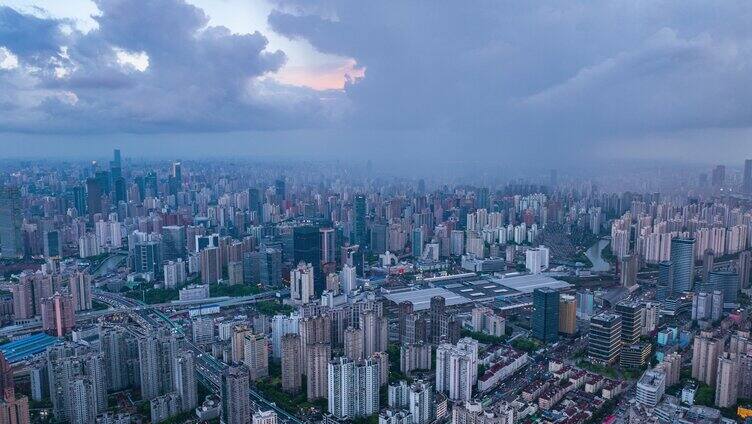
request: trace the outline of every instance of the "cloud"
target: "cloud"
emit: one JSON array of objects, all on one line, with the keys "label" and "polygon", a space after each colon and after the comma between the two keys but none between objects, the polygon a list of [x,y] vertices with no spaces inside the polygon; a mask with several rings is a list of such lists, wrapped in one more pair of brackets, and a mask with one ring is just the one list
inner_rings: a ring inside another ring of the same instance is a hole
[{"label": "cloud", "polygon": [[[237,34],[221,26],[209,26],[207,17],[202,10],[179,0],[95,0],[100,13],[93,18],[99,26],[85,33],[72,29],[69,21],[23,14],[7,7],[0,7],[0,54],[4,65],[0,71],[0,103],[5,113],[0,114],[0,130],[28,132],[165,132],[287,129],[314,125],[332,118],[335,107],[319,104],[332,93],[323,93],[300,87],[288,87],[267,79],[268,75],[279,70],[287,60],[283,51],[267,51],[267,39],[258,32]],[[264,86],[264,95],[256,95],[259,84]]]},{"label": "cloud", "polygon": [[485,0],[470,2],[334,0],[312,3],[301,0],[277,0],[277,10],[268,17],[274,30],[289,37],[304,39],[323,52],[351,57],[366,70],[364,80],[345,88],[355,114],[348,119],[350,127],[379,129],[398,128],[413,131],[444,130],[448,137],[416,139],[423,151],[431,147],[464,155],[492,152],[500,156],[530,154],[550,159],[562,154],[579,155],[607,140],[645,137],[657,132],[752,127],[752,2],[661,1],[657,2],[610,0],[595,3],[543,1],[515,2]]}]

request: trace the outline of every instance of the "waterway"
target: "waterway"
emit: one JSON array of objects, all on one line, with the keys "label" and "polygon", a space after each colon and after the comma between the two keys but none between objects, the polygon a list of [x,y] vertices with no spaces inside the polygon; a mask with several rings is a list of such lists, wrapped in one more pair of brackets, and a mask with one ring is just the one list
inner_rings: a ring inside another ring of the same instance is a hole
[{"label": "waterway", "polygon": [[586,251],[586,255],[591,262],[593,263],[593,267],[590,269],[594,272],[607,272],[611,270],[611,265],[601,255],[602,250],[611,242],[605,239],[600,239]]}]

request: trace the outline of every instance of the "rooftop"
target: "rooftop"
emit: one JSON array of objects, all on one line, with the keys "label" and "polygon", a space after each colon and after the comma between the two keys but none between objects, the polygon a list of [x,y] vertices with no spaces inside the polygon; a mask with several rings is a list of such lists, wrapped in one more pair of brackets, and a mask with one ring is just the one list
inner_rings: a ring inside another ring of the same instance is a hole
[{"label": "rooftop", "polygon": [[50,336],[45,333],[37,333],[37,334],[26,337],[1,345],[0,349],[9,363],[16,363],[27,359],[46,350],[49,346],[53,346],[62,343],[60,339]]}]

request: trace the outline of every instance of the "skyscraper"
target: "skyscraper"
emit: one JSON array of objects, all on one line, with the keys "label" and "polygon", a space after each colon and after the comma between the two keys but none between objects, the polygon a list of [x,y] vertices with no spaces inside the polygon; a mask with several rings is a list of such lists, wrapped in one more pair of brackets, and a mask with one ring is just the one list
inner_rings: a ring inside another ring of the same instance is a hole
[{"label": "skyscraper", "polygon": [[92,216],[98,213],[102,213],[102,197],[103,193],[100,185],[96,178],[88,178],[86,181],[86,185],[87,213]]},{"label": "skyscraper", "polygon": [[423,236],[423,232],[422,228],[418,227],[413,229],[411,242],[412,248],[412,254],[413,258],[417,259],[421,258],[423,250],[423,243],[424,245]]},{"label": "skyscraper", "polygon": [[577,304],[576,299],[574,296],[562,294],[559,299],[559,332],[572,335],[576,332],[576,320]]},{"label": "skyscraper", "polygon": [[336,231],[332,228],[321,228],[319,230],[321,239],[320,243],[321,249],[321,258],[320,262],[323,264],[335,262],[336,260],[336,253],[337,249],[336,242]]},{"label": "skyscraper", "polygon": [[478,351],[478,342],[470,338],[463,338],[455,345],[444,343],[438,346],[436,352],[436,391],[447,393],[448,399],[455,401],[466,401],[471,399],[473,386],[477,383]]},{"label": "skyscraper", "polygon": [[375,414],[379,411],[379,394],[380,380],[379,363],[373,360],[365,360],[353,361],[344,357],[340,357],[328,362],[328,409],[331,414],[340,419],[348,418],[354,419]]},{"label": "skyscraper", "polygon": [[23,246],[23,241],[21,233],[22,222],[21,205],[21,197],[18,188],[12,187],[3,187],[0,191],[0,241],[1,247],[0,252],[4,258],[19,258],[24,255]]},{"label": "skyscraper", "polygon": [[191,350],[181,350],[173,360],[173,370],[174,390],[180,395],[182,412],[187,412],[195,409],[198,403],[195,364],[195,359]]},{"label": "skyscraper", "polygon": [[743,193],[748,194],[752,194],[752,159],[746,159],[744,163],[744,169],[743,176],[742,189]]},{"label": "skyscraper", "polygon": [[531,319],[532,335],[537,339],[546,343],[555,342],[558,338],[559,316],[559,293],[554,289],[546,288],[535,289],[533,293],[533,311]]},{"label": "skyscraper", "polygon": [[729,408],[735,406],[738,398],[739,376],[739,358],[737,354],[733,353],[722,353],[718,358],[715,397],[715,405],[721,408]]},{"label": "skyscraper", "polygon": [[108,390],[117,391],[123,390],[132,386],[140,385],[138,340],[136,339],[135,335],[123,327],[116,326],[114,327],[105,327],[100,330],[100,349],[104,356],[105,372],[108,385]]},{"label": "skyscraper", "polygon": [[718,357],[723,351],[724,347],[724,342],[713,337],[712,333],[701,332],[699,335],[695,336],[693,344],[692,367],[692,378],[698,381],[703,382],[712,387],[715,385],[717,377]]},{"label": "skyscraper", "polygon": [[588,343],[588,355],[593,362],[605,365],[611,365],[615,363],[619,355],[621,348],[621,316],[614,314],[602,313],[591,318]]},{"label": "skyscraper", "polygon": [[435,296],[431,298],[430,305],[431,331],[431,342],[438,345],[441,341],[442,337],[446,336],[448,331],[448,318],[446,312],[446,302],[444,297],[440,296]]},{"label": "skyscraper", "polygon": [[302,387],[301,350],[300,336],[297,334],[285,334],[281,339],[281,348],[282,352],[281,367],[282,389],[286,392],[294,394],[299,393]]},{"label": "skyscraper", "polygon": [[324,343],[316,343],[301,347],[307,350],[305,366],[306,370],[307,392],[307,397],[308,401],[326,397],[328,393],[328,364],[331,353],[331,349],[330,344]]},{"label": "skyscraper", "polygon": [[290,296],[293,301],[304,305],[313,300],[315,295],[314,292],[314,267],[309,263],[304,263],[302,262],[290,272]]},{"label": "skyscraper", "polygon": [[264,334],[247,333],[244,337],[244,358],[243,362],[248,366],[250,373],[250,381],[256,381],[269,376],[268,359],[269,354],[268,349],[268,340]]},{"label": "skyscraper", "polygon": [[250,422],[251,418],[251,413],[250,398],[248,392],[250,385],[248,368],[243,365],[227,367],[222,374],[220,389],[221,397],[221,407],[220,422],[223,424],[246,424]]},{"label": "skyscraper", "polygon": [[740,280],[737,273],[730,271],[714,271],[709,273],[709,283],[713,290],[718,290],[723,292],[723,299],[724,303],[736,303],[738,298],[738,293],[740,289],[739,284]]},{"label": "skyscraper", "polygon": [[220,250],[216,247],[210,247],[202,250],[200,254],[200,261],[201,263],[200,268],[201,280],[202,284],[210,284],[217,283],[222,277],[222,268],[220,262]]},{"label": "skyscraper", "polygon": [[41,306],[42,326],[43,330],[58,337],[65,337],[75,325],[75,314],[72,296],[56,293],[51,297],[42,299]]},{"label": "skyscraper", "polygon": [[664,301],[671,295],[673,288],[673,269],[671,261],[661,261],[658,266],[658,278],[656,288],[656,300],[660,301]]},{"label": "skyscraper", "polygon": [[351,244],[356,244],[364,247],[366,243],[366,199],[364,195],[356,195],[353,199],[353,231]]},{"label": "skyscraper", "polygon": [[173,367],[172,360],[176,356],[179,346],[175,335],[170,334],[166,329],[141,335],[138,340],[141,390],[142,399],[149,400],[173,391]]},{"label": "skyscraper", "polygon": [[186,257],[186,231],[184,226],[164,226],[162,229],[162,259],[165,261],[173,261]]},{"label": "skyscraper", "polygon": [[91,280],[91,275],[83,271],[79,271],[72,274],[69,280],[69,287],[73,300],[74,308],[76,312],[84,310],[88,310],[92,309]]},{"label": "skyscraper", "polygon": [[691,291],[693,283],[694,269],[694,261],[695,239],[691,238],[674,238],[671,242],[670,256],[672,272],[672,281],[671,294],[677,294],[682,292]]},{"label": "skyscraper", "polygon": [[388,337],[388,323],[386,318],[379,315],[375,310],[361,312],[359,319],[359,325],[363,335],[363,355],[368,358],[375,353],[385,351],[387,347]]},{"label": "skyscraper", "polygon": [[307,225],[293,228],[293,263],[298,263],[302,262],[312,265],[314,272],[314,286],[315,294],[318,295],[323,291],[325,283],[320,275],[321,271],[321,237],[317,227]]}]

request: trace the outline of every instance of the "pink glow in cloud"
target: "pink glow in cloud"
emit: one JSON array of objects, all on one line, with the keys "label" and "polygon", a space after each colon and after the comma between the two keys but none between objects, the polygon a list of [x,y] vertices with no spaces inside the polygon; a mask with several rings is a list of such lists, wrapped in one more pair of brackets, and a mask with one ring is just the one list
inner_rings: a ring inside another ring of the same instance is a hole
[{"label": "pink glow in cloud", "polygon": [[274,75],[275,79],[282,83],[299,86],[303,86],[318,90],[328,90],[332,89],[339,90],[344,89],[345,85],[347,81],[356,81],[364,77],[365,73],[365,68],[357,66],[357,62],[353,59],[345,59],[342,61],[332,62],[319,66],[314,67],[306,66],[285,66]]}]

